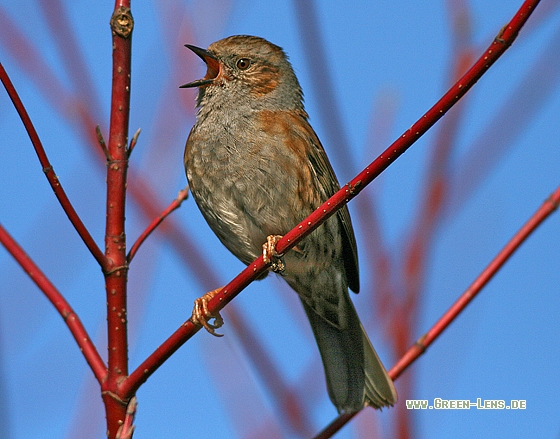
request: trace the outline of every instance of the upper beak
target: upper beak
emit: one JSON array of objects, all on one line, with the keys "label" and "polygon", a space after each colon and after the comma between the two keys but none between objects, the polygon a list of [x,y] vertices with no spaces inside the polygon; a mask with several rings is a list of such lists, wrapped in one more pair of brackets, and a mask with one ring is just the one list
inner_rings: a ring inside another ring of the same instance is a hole
[{"label": "upper beak", "polygon": [[196,54],[206,63],[207,67],[207,72],[204,78],[197,80],[191,82],[180,86],[180,88],[184,88],[197,87],[205,86],[213,83],[220,73],[221,69],[220,63],[216,57],[210,52],[206,50],[192,45],[187,44],[184,46],[192,50]]}]

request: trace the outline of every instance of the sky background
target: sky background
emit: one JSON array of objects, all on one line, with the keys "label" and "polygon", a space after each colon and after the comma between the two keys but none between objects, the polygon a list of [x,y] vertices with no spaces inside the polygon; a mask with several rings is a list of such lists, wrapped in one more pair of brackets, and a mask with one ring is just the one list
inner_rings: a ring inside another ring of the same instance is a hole
[{"label": "sky background", "polygon": [[[131,159],[129,187],[145,183],[163,209],[186,184],[182,162],[184,143],[194,120],[194,91],[177,87],[205,75],[204,64],[182,45],[188,43],[203,47],[230,34],[249,34],[261,36],[286,49],[304,91],[307,112],[343,184],[363,168],[435,103],[448,88],[454,38],[452,32],[453,11],[468,10],[470,37],[462,41],[478,57],[521,4],[518,0],[316,2],[316,15],[328,65],[311,65],[302,39],[295,2],[199,0],[132,2],[134,21],[130,133],[143,129]],[[428,330],[560,183],[560,1],[543,0],[515,43],[467,95],[448,168],[450,198],[426,256],[422,294],[408,345]],[[409,370],[413,391],[400,395],[399,405],[407,399],[526,399],[527,410],[430,410],[412,412],[413,437],[526,437],[557,438],[560,433],[560,415],[556,407],[560,388],[560,324],[560,220],[557,213],[547,220],[454,323]],[[63,13],[53,13],[58,1],[0,0],[0,59],[23,100],[63,186],[99,245],[103,243],[105,215],[105,167],[88,139],[97,123],[108,138],[111,64],[110,2],[61,1]],[[59,315],[4,249],[0,249],[0,439],[104,437],[104,414],[96,382]],[[159,437],[241,438],[302,436],[284,423],[276,401],[245,352],[225,313],[224,337],[218,339],[200,331],[140,388],[135,439]],[[25,131],[5,92],[0,92],[0,221],[66,296],[105,357],[105,293],[102,273],[69,224],[47,183]],[[203,279],[196,275],[191,255],[182,255],[163,233],[155,233],[142,248],[129,269],[130,368],[134,368],[190,316],[194,299],[232,279],[244,267],[216,240],[190,198],[169,218],[191,237],[204,261],[215,265],[214,275]],[[244,325],[264,345],[286,384],[301,390],[310,434],[318,432],[337,415],[326,394],[318,352],[295,295],[280,279],[272,276],[245,289],[232,305],[246,317]],[[374,200],[385,247],[394,267],[402,267],[406,246],[416,225],[430,158],[442,122],[438,123],[363,193]],[[374,280],[385,274],[370,271],[363,242],[368,232],[353,200],[349,205],[358,237],[363,293],[352,298],[387,369],[398,359],[384,329],[379,329],[370,302]],[[364,410],[337,438],[393,437],[396,408],[379,412]],[[321,111],[321,74],[328,74],[346,145],[339,145]],[[129,247],[150,221],[130,193],[127,200],[127,235]],[[77,42],[75,49],[47,19],[54,15],[67,21]],[[76,117],[77,102],[86,105],[95,121],[84,129]],[[83,59],[87,69],[76,82],[65,60]],[[391,276],[397,295],[406,280],[397,269]]]}]

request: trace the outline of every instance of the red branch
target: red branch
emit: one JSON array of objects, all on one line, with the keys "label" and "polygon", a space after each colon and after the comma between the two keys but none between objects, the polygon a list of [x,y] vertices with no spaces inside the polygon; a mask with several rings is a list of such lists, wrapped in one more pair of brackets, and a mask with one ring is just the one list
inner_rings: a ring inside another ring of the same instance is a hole
[{"label": "red branch", "polygon": [[554,192],[522,227],[475,280],[459,298],[432,327],[429,331],[419,338],[413,346],[404,354],[393,368],[388,372],[392,379],[399,377],[406,368],[415,360],[425,352],[429,345],[433,343],[450,324],[466,307],[499,270],[519,247],[543,221],[559,207],[560,203],[560,186]]},{"label": "red branch", "polygon": [[[171,213],[178,208],[179,208],[182,203],[188,196],[188,187],[180,190],[176,199],[172,201],[170,205],[156,218],[149,225],[145,230],[139,237],[131,248],[127,256],[128,264],[133,259],[139,248],[142,244],[147,238],[164,219]],[[133,144],[131,141],[131,149]]]},{"label": "red branch", "polygon": [[[402,154],[446,113],[480,78],[509,47],[517,37],[518,33],[540,0],[526,0],[509,23],[503,27],[488,48],[474,64],[450,89],[438,102],[392,144],[375,160],[315,211],[282,238],[277,244],[276,249],[277,253],[285,253],[318,227],[341,207],[352,199]],[[170,356],[200,329],[188,320],[142,363],[122,384],[121,390],[123,395],[131,396],[142,383]],[[265,272],[268,267],[260,256],[229,283],[209,302],[208,308],[211,313],[218,312],[255,279]]]},{"label": "red branch", "polygon": [[102,393],[106,411],[108,435],[110,439],[115,438],[117,431],[125,420],[127,399],[122,399],[118,391],[118,385],[128,374],[127,300],[127,287],[128,265],[126,254],[125,218],[126,184],[128,161],[128,133],[130,102],[131,64],[131,42],[133,26],[133,20],[128,0],[117,0],[111,20],[113,59],[110,125],[107,151],[110,158],[107,163],[107,194],[105,248],[108,265],[105,275],[107,304],[108,344],[108,376],[102,387]]},{"label": "red branch", "polygon": [[65,213],[83,241],[101,267],[105,268],[106,264],[106,260],[103,253],[97,245],[75,210],[67,196],[47,156],[39,137],[29,116],[7,73],[0,62],[0,78],[12,102],[22,121],[35,150],[48,181]]},{"label": "red branch", "polygon": [[107,369],[102,359],[79,318],[72,308],[62,295],[33,261],[6,230],[0,225],[0,242],[8,251],[53,305],[62,317],[68,327],[99,383],[103,382],[107,375]]}]

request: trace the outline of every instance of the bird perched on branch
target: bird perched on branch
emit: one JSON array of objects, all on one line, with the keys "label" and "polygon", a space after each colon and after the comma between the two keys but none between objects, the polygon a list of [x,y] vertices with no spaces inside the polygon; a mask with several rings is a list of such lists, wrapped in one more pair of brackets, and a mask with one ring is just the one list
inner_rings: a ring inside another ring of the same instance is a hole
[{"label": "bird perched on branch", "polygon": [[[310,125],[303,103],[303,93],[288,58],[282,49],[262,38],[251,36],[232,36],[211,44],[207,49],[186,45],[207,64],[206,76],[181,87],[199,87],[197,119],[187,140],[184,159],[190,190],[208,224],[221,241],[235,256],[248,265],[264,251],[264,257],[273,257],[277,240],[310,214],[338,190],[339,184],[320,141]],[[367,336],[349,296],[348,288],[358,293],[359,285],[357,247],[348,210],[345,206],[281,258],[276,257],[273,267],[299,295],[315,336],[323,362],[330,399],[341,414],[355,412],[367,405],[377,408],[393,405],[397,399],[396,390]],[[222,324],[221,316],[209,314],[205,305],[216,292],[211,292],[196,301],[192,320],[202,325],[211,333]],[[208,321],[217,318],[213,324]]]}]

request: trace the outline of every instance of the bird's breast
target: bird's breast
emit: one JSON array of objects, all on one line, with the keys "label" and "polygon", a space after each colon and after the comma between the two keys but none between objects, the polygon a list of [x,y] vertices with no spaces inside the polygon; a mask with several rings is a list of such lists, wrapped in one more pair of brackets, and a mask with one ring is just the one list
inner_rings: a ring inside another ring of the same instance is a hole
[{"label": "bird's breast", "polygon": [[190,189],[203,215],[210,226],[225,246],[247,265],[259,255],[262,245],[269,234],[279,234],[283,221],[274,217],[273,208],[276,202],[273,188],[278,185],[278,181],[271,175],[271,170],[274,166],[269,159],[257,153],[253,136],[246,134],[251,130],[245,120],[221,120],[218,126],[215,122],[199,124],[192,132],[187,143],[185,162]]}]

